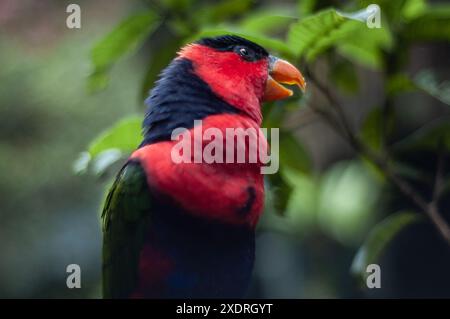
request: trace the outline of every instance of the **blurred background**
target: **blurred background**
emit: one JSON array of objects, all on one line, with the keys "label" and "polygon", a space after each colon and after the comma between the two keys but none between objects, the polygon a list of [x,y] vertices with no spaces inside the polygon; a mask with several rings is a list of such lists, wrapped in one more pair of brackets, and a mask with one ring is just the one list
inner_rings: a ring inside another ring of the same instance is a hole
[{"label": "blurred background", "polygon": [[[307,95],[264,106],[265,127],[281,127],[280,173],[267,178],[266,211],[258,229],[256,265],[249,298],[361,298],[450,297],[450,246],[414,199],[418,197],[435,207],[446,223],[450,218],[450,120],[450,1],[403,0],[339,1],[328,0],[280,1],[232,0],[224,1],[176,0],[131,1],[120,0],[80,1],[0,0],[0,298],[101,298],[101,239],[100,212],[105,192],[118,167],[137,144],[140,137],[139,123],[145,109],[143,101],[161,69],[172,59],[180,45],[205,35],[236,33],[258,42],[270,51],[295,63],[306,76],[309,86]],[[381,7],[381,29],[371,29],[353,13],[375,2]],[[365,284],[366,264],[375,263],[381,265],[381,289],[368,289]],[[81,267],[82,289],[68,289],[66,285],[66,266],[77,263]],[[68,29],[66,6],[75,2],[81,7],[81,28]],[[396,177],[413,189],[413,195],[401,192],[389,174],[392,170]],[[349,132],[365,147],[355,149],[349,139]],[[379,158],[385,166],[373,162]]]}]

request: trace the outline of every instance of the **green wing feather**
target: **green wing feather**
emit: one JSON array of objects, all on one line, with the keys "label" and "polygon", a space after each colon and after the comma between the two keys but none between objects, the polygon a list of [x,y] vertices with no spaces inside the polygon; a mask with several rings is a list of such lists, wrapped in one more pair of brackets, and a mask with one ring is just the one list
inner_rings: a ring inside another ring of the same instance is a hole
[{"label": "green wing feather", "polygon": [[150,213],[150,195],[145,172],[138,162],[129,162],[120,171],[108,194],[102,214],[103,226],[103,298],[127,298],[136,287],[138,279],[138,266],[140,253],[144,240],[145,232],[149,225]]}]

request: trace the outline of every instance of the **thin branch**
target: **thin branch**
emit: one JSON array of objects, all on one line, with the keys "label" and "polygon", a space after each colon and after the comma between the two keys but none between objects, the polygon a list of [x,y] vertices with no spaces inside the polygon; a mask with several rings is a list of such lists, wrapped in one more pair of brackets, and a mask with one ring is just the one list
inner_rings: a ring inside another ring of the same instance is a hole
[{"label": "thin branch", "polygon": [[352,129],[348,123],[346,119],[345,113],[339,102],[335,96],[328,89],[325,85],[318,80],[313,72],[306,66],[306,71],[308,78],[319,90],[326,98],[330,104],[334,107],[335,112],[337,115],[337,119],[330,113],[325,110],[319,110],[316,108],[314,108],[315,111],[324,116],[325,120],[333,127],[338,134],[346,140],[356,149],[355,144],[357,142],[353,133]]},{"label": "thin branch", "polygon": [[[365,157],[379,168],[386,176],[399,190],[422,210],[430,219],[446,242],[450,245],[450,227],[439,211],[437,202],[433,200],[430,203],[405,180],[396,174],[386,159],[381,157],[369,148],[355,135],[350,126],[344,113],[344,109],[338,100],[327,87],[316,78],[312,72],[309,72],[309,80],[314,83],[321,93],[326,97],[328,101],[334,108],[338,116],[338,121],[330,113],[322,111],[324,118],[338,134],[342,136],[342,129],[346,139],[356,152]],[[434,192],[438,192],[434,195],[439,197],[440,182],[436,180],[436,186]],[[443,164],[438,164],[438,168],[437,177],[441,175],[440,171]]]}]

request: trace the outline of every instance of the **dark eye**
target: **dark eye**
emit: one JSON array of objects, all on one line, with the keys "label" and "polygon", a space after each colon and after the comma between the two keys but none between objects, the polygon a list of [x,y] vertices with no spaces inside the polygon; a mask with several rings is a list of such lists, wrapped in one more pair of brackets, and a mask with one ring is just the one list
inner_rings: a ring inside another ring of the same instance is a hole
[{"label": "dark eye", "polygon": [[248,50],[245,48],[240,48],[239,51],[240,55],[244,57],[249,55]]},{"label": "dark eye", "polygon": [[255,56],[254,52],[250,49],[246,47],[240,46],[239,46],[235,48],[235,52],[241,56],[244,59],[248,61],[253,61],[255,60]]}]

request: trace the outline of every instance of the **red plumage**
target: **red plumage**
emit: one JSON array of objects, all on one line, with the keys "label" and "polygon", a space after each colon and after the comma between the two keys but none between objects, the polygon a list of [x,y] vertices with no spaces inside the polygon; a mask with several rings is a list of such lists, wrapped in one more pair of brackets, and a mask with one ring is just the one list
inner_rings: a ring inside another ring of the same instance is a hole
[{"label": "red plumage", "polygon": [[[194,215],[206,218],[216,219],[226,223],[256,225],[263,208],[264,194],[263,176],[260,171],[261,162],[253,163],[215,163],[211,164],[199,163],[174,163],[171,157],[171,150],[178,141],[167,141],[145,146],[132,153],[131,159],[138,159],[146,172],[149,184],[164,193],[170,195],[172,199]],[[212,115],[203,120],[202,131],[212,127],[220,129],[225,137],[227,128],[251,128],[259,131],[259,125],[248,117],[235,114]],[[244,216],[238,212],[243,208],[249,199],[248,187],[255,189],[253,202],[250,211]],[[260,134],[261,141],[264,146],[262,151],[265,152],[267,145],[264,135]],[[194,129],[190,129],[192,141],[191,145],[194,145]],[[249,150],[248,140],[246,139],[245,151]],[[203,141],[203,146],[207,145],[210,141]],[[240,146],[235,143],[235,151]]]}]

